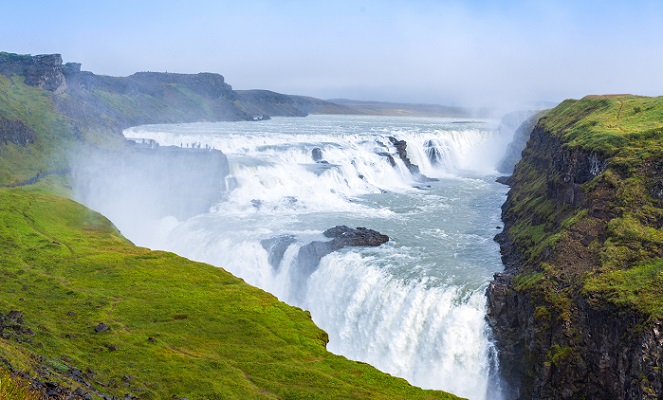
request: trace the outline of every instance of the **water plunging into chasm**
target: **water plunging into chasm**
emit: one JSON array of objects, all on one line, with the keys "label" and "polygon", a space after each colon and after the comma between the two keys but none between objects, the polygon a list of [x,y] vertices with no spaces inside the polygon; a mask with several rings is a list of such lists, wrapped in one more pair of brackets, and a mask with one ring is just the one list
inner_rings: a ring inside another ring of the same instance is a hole
[{"label": "water plunging into chasm", "polygon": [[[228,158],[231,176],[226,177],[224,199],[207,211],[189,218],[136,216],[130,212],[132,197],[137,205],[144,198],[131,192],[130,185],[118,185],[111,195],[93,189],[118,176],[104,168],[96,168],[94,174],[108,175],[74,187],[81,201],[107,215],[129,239],[139,245],[172,251],[189,258],[217,265],[289,303],[310,310],[314,322],[329,334],[328,350],[369,364],[421,387],[445,390],[470,399],[499,399],[496,358],[485,319],[486,303],[484,292],[493,274],[502,270],[499,249],[493,238],[501,225],[500,210],[508,188],[495,182],[495,167],[511,137],[499,134],[495,122],[441,119],[340,116],[310,116],[306,118],[280,118],[256,122],[231,122],[141,126],[125,130],[125,136],[168,146],[220,149]],[[321,232],[336,225],[364,226],[388,235],[391,241],[379,247],[349,247],[324,256],[318,265],[302,271],[297,259],[299,249],[314,240],[327,240]],[[390,137],[407,142],[407,155],[424,177],[414,174],[399,157]],[[114,207],[110,196],[123,196],[122,207]]]}]

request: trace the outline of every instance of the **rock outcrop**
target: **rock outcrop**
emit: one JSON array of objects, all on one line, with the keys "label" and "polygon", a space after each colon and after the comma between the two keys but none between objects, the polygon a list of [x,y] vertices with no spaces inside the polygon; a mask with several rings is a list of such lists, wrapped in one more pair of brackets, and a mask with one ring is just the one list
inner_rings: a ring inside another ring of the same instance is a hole
[{"label": "rock outcrop", "polygon": [[[577,102],[567,101],[541,119],[533,130],[522,158],[509,181],[511,189],[503,207],[504,231],[498,237],[506,270],[496,275],[487,292],[489,309],[488,320],[493,329],[499,352],[501,372],[509,390],[508,399],[569,399],[586,398],[655,399],[663,397],[663,336],[654,278],[647,278],[635,284],[635,289],[617,278],[632,271],[643,263],[655,263],[663,254],[660,244],[625,228],[645,231],[656,225],[661,206],[644,190],[656,183],[656,165],[662,165],[663,153],[653,149],[644,159],[637,155],[640,147],[653,148],[642,136],[633,135],[626,139],[616,138],[599,126],[593,131],[587,129],[587,119],[607,118],[611,127],[625,123],[614,119],[618,112],[603,118],[605,110],[621,110],[629,99],[587,98]],[[634,199],[625,204],[625,198]]]},{"label": "rock outcrop", "polygon": [[[437,179],[428,177],[421,173],[419,167],[415,164],[412,163],[408,156],[407,151],[407,142],[404,140],[400,140],[390,135],[388,138],[390,142],[396,150],[398,156],[410,173],[416,180],[424,182],[436,181]],[[391,165],[395,167],[395,162],[393,158],[390,154],[388,159]]]},{"label": "rock outcrop", "polygon": [[333,252],[346,247],[355,247],[360,246],[377,247],[389,241],[389,237],[374,230],[363,227],[359,227],[355,229],[345,226],[336,226],[323,232],[324,236],[333,239],[330,241],[314,241],[301,247],[298,253],[297,259],[299,271],[306,276],[310,275],[317,268],[320,261],[323,257]]},{"label": "rock outcrop", "polygon": [[276,237],[273,238],[265,239],[260,242],[262,247],[268,252],[268,261],[271,266],[277,271],[280,269],[280,265],[286,251],[290,245],[296,242],[295,236],[289,235],[284,235]]},{"label": "rock outcrop", "polygon": [[30,86],[34,86],[58,94],[63,93],[67,88],[66,80],[62,71],[63,66],[61,54],[54,54],[30,56],[7,53],[0,53],[0,73],[7,76],[18,75],[23,77],[26,84]]}]

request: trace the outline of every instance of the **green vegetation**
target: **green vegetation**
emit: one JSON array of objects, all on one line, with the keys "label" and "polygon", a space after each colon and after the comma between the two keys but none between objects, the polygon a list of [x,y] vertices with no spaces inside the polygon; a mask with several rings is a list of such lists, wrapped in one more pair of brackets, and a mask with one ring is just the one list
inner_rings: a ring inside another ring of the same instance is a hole
[{"label": "green vegetation", "polygon": [[[663,98],[654,98],[623,95],[625,96],[589,96],[579,100],[567,100],[553,109],[547,117],[541,120],[541,126],[547,130],[558,134],[572,147],[579,146],[585,149],[611,154],[632,146],[637,146],[640,138],[648,136],[653,139],[660,138],[660,131],[663,127]],[[660,140],[656,140],[658,148],[661,144]]]},{"label": "green vegetation", "polygon": [[601,293],[602,297],[620,306],[635,307],[641,310],[653,320],[663,320],[663,260],[658,260],[651,264],[645,264],[624,270],[615,270],[592,277],[585,283],[585,291]]},{"label": "green vegetation", "polygon": [[[388,376],[365,364],[350,361],[326,352],[326,334],[313,324],[308,313],[280,302],[270,294],[250,286],[221,269],[189,261],[173,254],[135,247],[120,235],[108,220],[72,201],[45,193],[51,190],[44,184],[29,187],[0,190],[0,246],[3,260],[0,293],[0,312],[24,311],[23,324],[32,334],[15,334],[12,340],[0,340],[0,355],[22,370],[31,371],[43,370],[74,387],[80,384],[71,380],[67,372],[75,368],[86,373],[97,391],[119,396],[128,392],[143,398],[169,398],[174,395],[192,398],[346,398],[350,399],[405,398],[454,398],[441,392],[425,391],[412,387],[404,380]],[[100,322],[109,327],[108,331],[94,332]]]}]

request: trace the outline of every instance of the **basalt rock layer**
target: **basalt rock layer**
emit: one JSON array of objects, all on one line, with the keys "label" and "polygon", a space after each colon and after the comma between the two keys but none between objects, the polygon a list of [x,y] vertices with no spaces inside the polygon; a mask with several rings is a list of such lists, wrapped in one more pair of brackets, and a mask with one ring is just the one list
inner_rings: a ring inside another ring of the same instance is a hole
[{"label": "basalt rock layer", "polygon": [[493,328],[499,350],[503,378],[509,388],[508,398],[529,399],[613,398],[630,399],[655,399],[663,397],[663,299],[663,205],[659,190],[663,168],[663,98],[647,98],[631,96],[591,96],[578,101],[567,100],[538,121],[510,180],[511,188],[503,208],[504,231],[498,236],[506,271],[496,275],[488,290],[489,322]]}]

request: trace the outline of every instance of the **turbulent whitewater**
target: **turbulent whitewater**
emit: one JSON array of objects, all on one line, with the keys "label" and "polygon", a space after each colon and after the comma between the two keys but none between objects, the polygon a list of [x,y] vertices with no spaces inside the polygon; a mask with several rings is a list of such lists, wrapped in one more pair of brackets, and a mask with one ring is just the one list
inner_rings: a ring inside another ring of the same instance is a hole
[{"label": "turbulent whitewater", "polygon": [[[125,137],[162,146],[221,150],[228,158],[230,170],[223,199],[207,212],[181,221],[171,216],[157,219],[142,219],[124,209],[110,208],[108,199],[99,199],[90,191],[78,194],[84,202],[109,216],[126,236],[139,245],[172,251],[186,257],[217,265],[289,303],[310,310],[313,320],[329,334],[328,350],[370,364],[421,387],[446,390],[471,399],[499,398],[496,359],[484,319],[486,306],[484,291],[493,274],[502,270],[498,247],[491,238],[500,230],[500,206],[505,200],[506,188],[495,182],[495,168],[510,138],[500,132],[492,121],[342,116],[310,116],[306,118],[278,118],[266,121],[139,126],[125,131]],[[336,225],[371,228],[389,236],[391,241],[379,247],[346,248],[323,257],[311,274],[297,268],[298,249],[314,240],[326,240],[321,232]],[[407,157],[420,168],[421,175],[413,174],[397,153],[390,137],[407,142]],[[283,240],[279,252],[264,243],[270,240]]]}]

